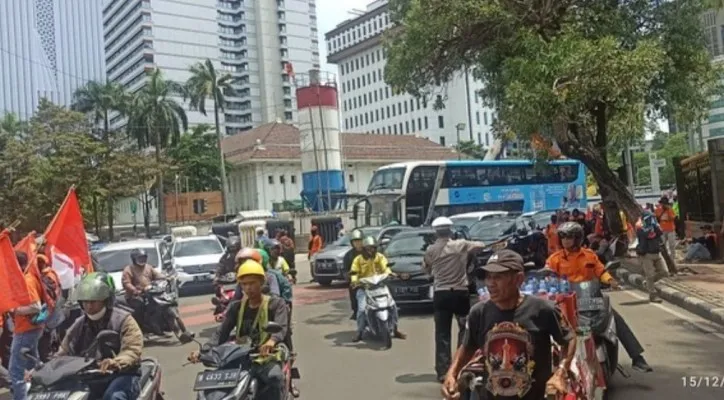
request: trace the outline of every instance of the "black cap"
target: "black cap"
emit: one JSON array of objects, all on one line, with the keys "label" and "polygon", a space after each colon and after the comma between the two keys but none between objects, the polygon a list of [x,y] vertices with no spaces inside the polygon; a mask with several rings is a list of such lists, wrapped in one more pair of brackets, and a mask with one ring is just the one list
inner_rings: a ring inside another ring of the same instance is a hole
[{"label": "black cap", "polygon": [[524,261],[520,254],[511,250],[500,250],[492,255],[485,266],[481,267],[484,271],[496,273],[512,271],[515,272],[524,272]]}]

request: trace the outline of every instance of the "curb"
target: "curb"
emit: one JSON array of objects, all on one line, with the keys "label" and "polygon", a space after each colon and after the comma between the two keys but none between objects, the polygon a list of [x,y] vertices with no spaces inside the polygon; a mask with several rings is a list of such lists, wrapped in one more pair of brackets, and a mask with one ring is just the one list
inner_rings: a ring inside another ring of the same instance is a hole
[{"label": "curb", "polygon": [[[724,308],[720,308],[695,296],[692,296],[682,291],[673,288],[661,282],[655,284],[656,290],[661,298],[690,312],[708,320],[719,324],[724,325]],[[624,268],[620,268],[615,271],[616,278],[622,282],[633,286],[646,292],[645,285],[645,279],[642,275],[629,271]]]}]

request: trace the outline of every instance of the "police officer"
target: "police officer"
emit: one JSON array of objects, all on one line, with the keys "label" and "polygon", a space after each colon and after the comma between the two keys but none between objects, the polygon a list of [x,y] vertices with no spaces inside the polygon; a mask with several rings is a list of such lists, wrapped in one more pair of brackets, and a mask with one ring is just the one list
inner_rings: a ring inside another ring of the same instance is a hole
[{"label": "police officer", "polygon": [[[353,262],[356,257],[362,254],[363,248],[363,240],[364,236],[362,231],[358,229],[354,229],[351,233],[350,240],[352,247],[351,251],[348,251],[344,258],[343,263],[344,270],[349,273]],[[357,313],[357,300],[354,288],[350,285],[349,291],[352,313],[351,320],[355,320]]]},{"label": "police officer", "polygon": [[470,297],[468,285],[467,266],[470,252],[484,248],[484,243],[465,240],[454,240],[453,235],[453,221],[446,217],[438,217],[431,223],[438,239],[427,248],[423,260],[423,270],[433,277],[434,292],[433,297],[434,320],[435,326],[435,368],[438,380],[443,381],[451,362],[451,333],[453,316],[457,317],[459,326],[458,345],[461,343],[465,320],[470,310]]}]

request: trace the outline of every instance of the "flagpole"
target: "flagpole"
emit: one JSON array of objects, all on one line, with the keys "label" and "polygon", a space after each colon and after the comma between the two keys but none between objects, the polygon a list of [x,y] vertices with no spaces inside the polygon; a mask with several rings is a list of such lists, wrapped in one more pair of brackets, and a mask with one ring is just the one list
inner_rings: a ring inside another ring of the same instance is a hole
[{"label": "flagpole", "polygon": [[1,232],[0,231],[0,236],[3,236],[8,235],[12,232],[16,230],[14,229],[19,225],[21,221],[20,220],[16,220],[12,223]]}]

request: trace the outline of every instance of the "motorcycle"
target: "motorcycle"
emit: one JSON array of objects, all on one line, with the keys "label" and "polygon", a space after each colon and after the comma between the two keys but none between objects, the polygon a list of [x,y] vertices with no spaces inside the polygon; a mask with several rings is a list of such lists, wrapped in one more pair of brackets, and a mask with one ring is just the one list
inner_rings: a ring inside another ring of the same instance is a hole
[{"label": "motorcycle", "polygon": [[392,345],[392,339],[395,329],[391,316],[396,304],[388,288],[384,283],[390,274],[379,274],[369,277],[359,279],[365,293],[365,316],[367,323],[367,331],[374,337],[379,338],[389,349]]},{"label": "motorcycle", "polygon": [[232,273],[228,273],[219,279],[215,288],[215,295],[211,299],[211,303],[215,306],[213,313],[216,322],[223,322],[225,313],[228,306],[235,294],[237,285],[235,275],[232,271]]},{"label": "motorcycle", "polygon": [[[253,400],[266,389],[261,387],[257,379],[252,376],[250,372],[255,358],[259,357],[256,345],[240,345],[230,342],[211,348],[208,344],[204,345],[199,344],[200,354],[199,360],[207,369],[197,375],[193,389],[197,394],[197,400]],[[300,375],[297,369],[292,367],[293,359],[287,347],[283,343],[278,345],[282,353],[284,380],[282,399],[296,398],[300,395],[292,383],[292,379],[299,379]],[[272,334],[280,332],[283,327],[271,321],[265,328],[265,332]]]},{"label": "motorcycle", "polygon": [[[154,281],[146,291],[141,296],[143,303],[144,310],[143,315],[143,321],[138,321],[141,328],[146,335],[155,332],[172,332],[182,344],[190,343],[193,339],[193,334],[185,335],[181,333],[186,331],[185,326],[178,310],[178,293],[166,279]],[[128,303],[122,291],[117,297],[116,301],[119,307],[127,311],[135,314],[134,309]],[[154,316],[159,316],[162,318],[154,318]]]},{"label": "motorcycle", "polygon": [[[571,284],[571,288],[577,295],[578,321],[579,327],[585,327],[591,330],[596,346],[596,354],[602,371],[605,384],[608,389],[614,373],[618,370],[625,376],[618,362],[619,346],[619,340],[616,334],[616,325],[612,306],[609,298],[602,293],[602,285],[598,279]],[[606,271],[612,272],[616,268],[620,266],[620,261],[611,261],[606,266]]]},{"label": "motorcycle", "polygon": [[[37,363],[36,369],[32,374],[27,400],[91,400],[92,389],[104,388],[112,375],[99,371],[95,355],[99,354],[104,358],[110,355],[119,353],[120,347],[120,336],[117,332],[109,330],[103,330],[97,336],[94,342],[82,356],[59,356],[43,364],[39,359],[33,356],[31,350],[27,348],[21,350],[21,354]],[[163,393],[161,389],[161,365],[155,358],[143,358],[140,367],[140,389],[139,400],[163,400]]]}]

